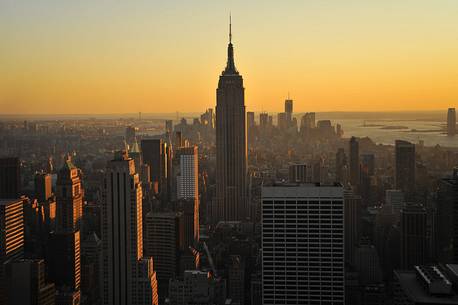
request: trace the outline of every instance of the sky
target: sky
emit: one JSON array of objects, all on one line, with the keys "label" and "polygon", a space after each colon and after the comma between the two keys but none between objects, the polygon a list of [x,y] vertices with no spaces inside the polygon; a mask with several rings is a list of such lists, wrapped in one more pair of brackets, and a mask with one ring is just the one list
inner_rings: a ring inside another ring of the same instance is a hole
[{"label": "sky", "polygon": [[294,111],[376,111],[435,110],[458,106],[458,0],[293,0],[277,1],[153,0],[111,1],[76,0],[72,1],[50,0],[0,0],[0,114],[132,113],[201,112],[215,105],[218,78],[226,63],[229,13],[232,13],[232,26],[236,65],[244,79],[246,111],[283,111],[283,102],[289,93],[294,102]]}]

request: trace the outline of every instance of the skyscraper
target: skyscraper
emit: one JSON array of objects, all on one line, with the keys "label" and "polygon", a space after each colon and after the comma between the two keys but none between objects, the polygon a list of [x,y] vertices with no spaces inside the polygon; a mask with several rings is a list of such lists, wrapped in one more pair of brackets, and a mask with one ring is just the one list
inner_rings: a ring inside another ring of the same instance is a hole
[{"label": "skyscraper", "polygon": [[24,218],[23,199],[0,199],[0,304],[6,304],[6,268],[7,264],[15,259],[22,258],[24,251]]},{"label": "skyscraper", "polygon": [[327,186],[313,184],[307,185],[292,184],[288,185],[262,187],[262,257],[263,299],[262,304],[266,305],[291,304],[328,304],[341,305],[345,304],[344,285],[344,207],[343,188],[339,184]]},{"label": "skyscraper", "polygon": [[355,250],[359,244],[361,233],[361,197],[356,195],[351,191],[345,191],[344,196],[344,204],[345,246],[345,261],[349,263],[353,262]]},{"label": "skyscraper", "polygon": [[454,168],[452,177],[443,178],[439,182],[437,209],[437,256],[440,263],[458,264],[458,168]]},{"label": "skyscraper", "polygon": [[[142,195],[142,189],[139,175],[135,171],[134,161],[124,151],[116,153],[114,159],[108,162],[104,183],[102,209],[102,274],[103,282],[101,290],[102,304],[109,305],[136,304],[153,304],[153,300],[157,300],[153,277],[156,274],[149,272],[141,272],[143,264]],[[144,282],[150,283],[151,292],[149,301],[144,299]]]},{"label": "skyscraper", "polygon": [[228,55],[227,64],[219,79],[217,91],[216,120],[216,194],[218,205],[220,209],[219,218],[227,221],[240,220],[244,220],[246,216],[246,174],[247,152],[246,125],[243,81],[242,77],[236,69],[234,61],[234,56],[231,29],[229,35]]},{"label": "skyscraper", "polygon": [[415,191],[415,168],[416,164],[415,149],[415,144],[406,141],[400,140],[395,140],[395,179],[396,189],[403,191],[405,195],[406,200],[409,201],[413,199]]},{"label": "skyscraper", "polygon": [[339,182],[343,184],[346,184],[347,180],[347,159],[344,148],[339,148],[336,154],[336,182]]},{"label": "skyscraper", "polygon": [[177,156],[179,159],[179,166],[180,170],[177,176],[177,199],[198,199],[199,196],[198,191],[198,150],[197,146],[192,146],[190,147],[185,147],[179,148],[176,152]]},{"label": "skyscraper", "polygon": [[167,143],[166,143],[161,139],[145,139],[141,141],[141,146],[143,163],[149,165],[150,171],[150,179],[157,191],[166,197],[167,188],[168,166],[169,159]]},{"label": "skyscraper", "polygon": [[452,136],[456,134],[456,113],[455,108],[450,108],[448,109],[447,118],[447,134],[451,136]]},{"label": "skyscraper", "polygon": [[359,146],[359,142],[357,138],[353,137],[350,140],[349,148],[350,164],[350,182],[352,186],[357,188],[360,183],[360,167]]},{"label": "skyscraper", "polygon": [[412,204],[408,204],[401,209],[400,216],[401,253],[401,268],[407,270],[412,268],[417,265],[421,265],[426,263],[427,251],[427,215],[426,210],[422,205]]},{"label": "skyscraper", "polygon": [[51,197],[52,193],[52,179],[50,174],[45,173],[41,172],[42,173],[36,173],[35,176],[34,184],[35,190],[35,196],[38,201],[38,202],[43,203],[45,202]]},{"label": "skyscraper", "polygon": [[18,158],[9,157],[7,158],[0,158],[0,198],[5,198],[14,199],[19,198],[20,194],[20,162]]},{"label": "skyscraper", "polygon": [[293,100],[288,97],[285,101],[284,109],[286,114],[286,120],[289,128],[292,122],[293,106]]}]

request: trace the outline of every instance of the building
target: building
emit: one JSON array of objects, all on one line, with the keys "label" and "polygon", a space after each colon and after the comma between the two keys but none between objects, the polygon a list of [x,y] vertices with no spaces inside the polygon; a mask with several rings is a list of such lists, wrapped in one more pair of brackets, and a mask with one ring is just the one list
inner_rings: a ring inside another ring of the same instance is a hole
[{"label": "building", "polygon": [[448,109],[447,118],[447,134],[450,136],[452,136],[456,134],[456,113],[455,108],[450,108]]},{"label": "building", "polygon": [[134,143],[136,140],[136,128],[132,126],[127,126],[125,132],[125,139],[126,143],[130,145]]},{"label": "building", "polygon": [[228,297],[235,303],[241,305],[245,304],[245,264],[243,258],[239,255],[231,255],[228,261],[227,276],[228,284],[227,289]]},{"label": "building", "polygon": [[169,305],[184,305],[203,304],[226,305],[226,281],[211,274],[212,273],[195,270],[186,270],[184,273],[182,278],[176,278],[170,279],[168,294],[168,298],[165,303]]},{"label": "building", "polygon": [[396,189],[403,191],[405,195],[406,200],[409,201],[413,200],[415,195],[415,170],[416,162],[415,149],[415,145],[409,142],[401,140],[395,140],[395,179]]},{"label": "building", "polygon": [[143,163],[148,164],[150,171],[150,178],[154,188],[160,193],[167,191],[168,164],[169,160],[168,149],[167,144],[161,139],[143,139],[141,142],[142,157]]},{"label": "building", "polygon": [[393,213],[399,216],[401,210],[404,206],[405,204],[404,193],[400,190],[386,190],[385,195],[385,203],[391,207]]},{"label": "building", "polygon": [[219,209],[219,220],[229,221],[240,220],[245,220],[247,215],[246,200],[247,149],[246,126],[243,80],[235,66],[231,31],[229,31],[229,39],[227,64],[225,69],[220,76],[217,91],[216,120],[216,193]]},{"label": "building", "polygon": [[180,170],[177,176],[177,199],[199,199],[198,180],[198,146],[192,146],[190,147],[182,147],[176,150],[177,158],[179,158],[179,168]]},{"label": "building", "polygon": [[113,160],[108,162],[104,183],[102,207],[102,285],[101,290],[102,304],[107,305],[138,304],[157,304],[153,303],[157,294],[153,285],[151,285],[151,299],[145,300],[144,291],[144,282],[155,283],[151,277],[155,274],[149,272],[140,273],[139,270],[142,265],[143,255],[142,201],[142,189],[139,175],[135,171],[134,160],[128,157],[126,151],[116,152]]},{"label": "building", "polygon": [[358,187],[360,183],[360,167],[359,146],[359,141],[357,138],[353,137],[350,139],[349,148],[349,158],[350,158],[349,162],[350,178],[350,182],[352,186],[358,188]]},{"label": "building", "polygon": [[453,290],[452,280],[444,269],[437,265],[430,265],[426,266],[420,265],[407,270],[394,270],[394,280],[393,295],[394,293],[393,305],[438,305],[445,304],[454,305],[458,304],[458,296]]},{"label": "building", "polygon": [[336,154],[336,182],[339,182],[345,185],[348,179],[347,174],[347,159],[344,148],[339,148]]},{"label": "building", "polygon": [[286,121],[289,128],[292,124],[293,106],[293,100],[288,97],[289,98],[285,100],[284,107],[284,111],[286,115]]},{"label": "building", "polygon": [[247,112],[247,127],[248,131],[252,130],[255,126],[256,125],[255,122],[255,113],[253,112]]},{"label": "building", "polygon": [[345,238],[345,261],[349,263],[353,262],[355,250],[359,243],[361,235],[361,197],[355,194],[351,191],[344,191],[344,216]]},{"label": "building", "polygon": [[286,130],[288,128],[287,115],[286,113],[282,112],[277,114],[277,127],[281,130]]},{"label": "building", "polygon": [[264,112],[259,114],[260,126],[263,130],[267,129],[267,126],[269,126],[269,114]]},{"label": "building", "polygon": [[407,270],[413,268],[413,266],[418,265],[425,264],[427,255],[427,215],[426,210],[422,205],[416,204],[408,204],[400,211],[400,227],[401,247],[400,251],[401,257],[401,268]]},{"label": "building", "polygon": [[0,304],[7,304],[6,293],[6,267],[10,262],[23,257],[24,251],[24,216],[23,199],[0,199]]},{"label": "building", "polygon": [[57,230],[61,231],[74,230],[79,230],[83,212],[83,192],[79,170],[72,162],[70,157],[68,157],[63,166],[58,173],[56,185],[56,196],[57,204],[56,208],[57,216]]},{"label": "building", "polygon": [[34,183],[35,193],[35,197],[38,201],[39,203],[43,203],[47,201],[52,195],[52,179],[50,174],[45,173],[41,172],[42,173],[36,173],[35,176]]},{"label": "building", "polygon": [[13,262],[8,265],[8,304],[13,305],[21,304],[22,305],[55,305],[55,285],[46,280],[45,267],[45,263],[43,259],[38,259],[34,260],[30,259],[21,259]]},{"label": "building", "polygon": [[89,304],[100,304],[100,298],[101,269],[102,265],[102,242],[94,231],[93,233],[88,234],[81,244],[81,291]]},{"label": "building", "polygon": [[21,185],[20,170],[20,162],[18,158],[12,157],[8,157],[6,158],[0,158],[0,199],[14,199],[19,198],[20,194]]},{"label": "building", "polygon": [[305,164],[293,164],[289,166],[289,182],[292,183],[304,183],[308,182],[307,179],[307,165]]},{"label": "building", "polygon": [[266,186],[262,188],[262,265],[263,305],[277,304],[345,304],[344,285],[344,194],[342,186],[338,184],[327,186],[316,184],[301,185],[297,184]]},{"label": "building", "polygon": [[367,285],[378,284],[382,283],[382,274],[381,267],[378,254],[376,249],[374,246],[367,243],[361,243],[355,250],[353,261],[353,265],[359,274],[359,281],[360,285]]},{"label": "building", "polygon": [[181,243],[183,239],[182,219],[182,215],[172,212],[150,212],[146,215],[144,251],[145,250],[145,257],[152,257],[155,263],[155,268],[157,276],[159,295],[162,300],[166,296],[169,279],[175,277],[177,272],[178,251],[182,248]]},{"label": "building", "polygon": [[437,257],[440,263],[445,263],[458,264],[458,168],[455,168],[451,177],[444,178],[439,181],[439,187],[437,197],[437,252],[438,250]]}]

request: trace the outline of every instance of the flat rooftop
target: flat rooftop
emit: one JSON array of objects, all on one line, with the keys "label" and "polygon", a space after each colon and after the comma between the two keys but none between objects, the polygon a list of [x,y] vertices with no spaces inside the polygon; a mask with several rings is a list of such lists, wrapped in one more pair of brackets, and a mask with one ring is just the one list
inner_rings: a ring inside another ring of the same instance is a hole
[{"label": "flat rooftop", "polygon": [[301,184],[297,183],[283,183],[281,184],[276,184],[269,186],[263,186],[261,191],[263,199],[272,198],[339,198],[343,198],[344,194],[344,190],[343,186],[339,183],[335,183],[331,185],[328,184],[310,183]]}]

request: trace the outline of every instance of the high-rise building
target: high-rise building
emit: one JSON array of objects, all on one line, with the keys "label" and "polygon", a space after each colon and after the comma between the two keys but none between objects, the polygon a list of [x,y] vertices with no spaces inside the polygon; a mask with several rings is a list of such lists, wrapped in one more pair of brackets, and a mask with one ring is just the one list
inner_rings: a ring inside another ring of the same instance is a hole
[{"label": "high-rise building", "polygon": [[81,243],[81,291],[89,304],[100,304],[100,290],[102,259],[102,242],[96,234],[95,232],[91,232]]},{"label": "high-rise building", "polygon": [[248,131],[252,130],[255,125],[255,113],[253,112],[247,112],[247,127]]},{"label": "high-rise building", "polygon": [[392,211],[395,215],[399,216],[400,212],[403,207],[405,203],[404,194],[401,190],[386,190],[385,195],[385,203],[390,206]]},{"label": "high-rise building", "polygon": [[265,130],[269,124],[269,117],[268,113],[262,112],[264,113],[260,113],[259,117],[260,121],[260,127]]},{"label": "high-rise building", "polygon": [[168,154],[169,150],[167,144],[161,139],[145,139],[141,141],[141,146],[143,163],[149,165],[150,171],[150,178],[152,183],[157,186],[157,190],[165,196],[167,191],[167,182],[169,162],[169,156]]},{"label": "high-rise building", "polygon": [[45,271],[45,263],[43,259],[23,259],[14,261],[8,265],[7,271],[8,275],[8,305],[55,305],[55,284],[47,281]]},{"label": "high-rise building", "polygon": [[[102,277],[103,281],[101,291],[103,305],[140,304],[153,304],[157,294],[154,287],[154,279],[150,278],[155,274],[150,272],[140,272],[143,259],[142,199],[142,189],[139,175],[135,171],[134,160],[128,157],[127,152],[116,152],[113,160],[108,162],[104,183],[102,207]],[[151,293],[151,298],[145,301],[144,288],[144,282],[150,283]]]},{"label": "high-rise building", "polygon": [[0,158],[0,198],[9,199],[14,199],[19,198],[20,194],[20,181],[21,183],[20,174],[20,162],[18,158],[12,157],[6,158]]},{"label": "high-rise building", "polygon": [[56,185],[57,215],[57,230],[61,231],[74,230],[79,230],[83,211],[83,192],[79,170],[71,161],[70,157],[68,157],[63,166],[58,173]]},{"label": "high-rise building", "polygon": [[199,199],[198,186],[198,150],[197,146],[192,146],[190,147],[184,147],[180,148],[176,151],[177,157],[179,160],[179,166],[180,170],[177,176],[177,199]]},{"label": "high-rise building", "polygon": [[410,201],[414,199],[415,191],[415,169],[416,163],[415,148],[415,144],[406,141],[400,140],[395,140],[395,179],[396,189],[402,190],[404,192],[406,200]]},{"label": "high-rise building", "polygon": [[306,183],[307,181],[307,165],[305,164],[291,164],[289,167],[289,182],[292,183]]},{"label": "high-rise building", "polygon": [[452,136],[456,134],[456,113],[455,108],[450,108],[448,109],[447,118],[447,134],[451,136]]},{"label": "high-rise building", "polygon": [[217,91],[216,120],[216,195],[220,209],[220,219],[225,221],[244,220],[247,214],[246,203],[247,145],[243,79],[235,67],[232,40],[232,35],[230,30],[229,35],[228,55],[227,64],[219,79]]},{"label": "high-rise building", "polygon": [[45,202],[51,197],[52,193],[52,178],[50,174],[45,173],[41,172],[42,173],[37,173],[36,172],[34,181],[35,193],[35,198],[39,201],[37,202],[43,203]]},{"label": "high-rise building", "polygon": [[165,132],[170,135],[172,134],[173,130],[173,121],[171,120],[166,120],[165,123]]},{"label": "high-rise building", "polygon": [[362,243],[357,247],[355,251],[353,260],[353,264],[356,270],[359,274],[359,281],[360,285],[365,285],[378,284],[382,283],[382,273],[378,254],[376,249],[374,246],[367,243]]},{"label": "high-rise building", "polygon": [[228,266],[227,271],[228,285],[227,289],[228,293],[228,297],[236,304],[245,305],[245,266],[243,258],[239,255],[231,255],[228,262]]},{"label": "high-rise building", "polygon": [[440,263],[445,263],[458,264],[458,168],[455,168],[452,176],[439,180],[439,185],[437,203],[437,256]]},{"label": "high-rise building", "polygon": [[356,195],[351,191],[346,190],[344,194],[344,209],[345,245],[345,261],[349,263],[353,262],[355,250],[359,243],[361,235],[361,197]]},{"label": "high-rise building", "polygon": [[344,148],[339,148],[336,154],[336,182],[339,182],[343,184],[346,184],[347,180],[346,174],[347,164],[347,159]]},{"label": "high-rise building", "polygon": [[401,268],[407,270],[412,268],[416,265],[421,265],[426,263],[427,251],[427,215],[426,210],[422,205],[414,204],[408,204],[400,211],[400,227],[401,247],[400,251],[401,261]]},{"label": "high-rise building", "polygon": [[7,304],[6,293],[6,270],[7,264],[16,259],[19,259],[23,257],[24,249],[24,218],[23,199],[0,199],[0,304]]},{"label": "high-rise building", "polygon": [[281,130],[286,130],[288,126],[287,117],[286,113],[282,112],[277,114],[277,127]]},{"label": "high-rise building", "polygon": [[263,298],[262,305],[276,304],[345,304],[344,285],[344,199],[343,188],[339,184],[328,186],[314,184],[306,185],[283,185],[262,187],[262,256]]},{"label": "high-rise building", "polygon": [[293,100],[288,97],[289,98],[285,100],[284,109],[286,115],[286,119],[288,126],[290,126],[292,122],[293,106]]},{"label": "high-rise building", "polygon": [[349,150],[349,155],[350,161],[349,159],[350,175],[350,182],[352,186],[357,188],[360,183],[360,167],[359,146],[359,142],[357,138],[353,137],[350,139]]},{"label": "high-rise building", "polygon": [[150,212],[146,215],[145,234],[145,256],[152,257],[155,263],[155,269],[157,273],[157,279],[160,299],[164,298],[167,291],[169,280],[176,275],[177,267],[177,258],[178,252],[181,247],[180,243],[183,239],[183,231],[181,227],[182,223],[181,215],[173,212]]}]

